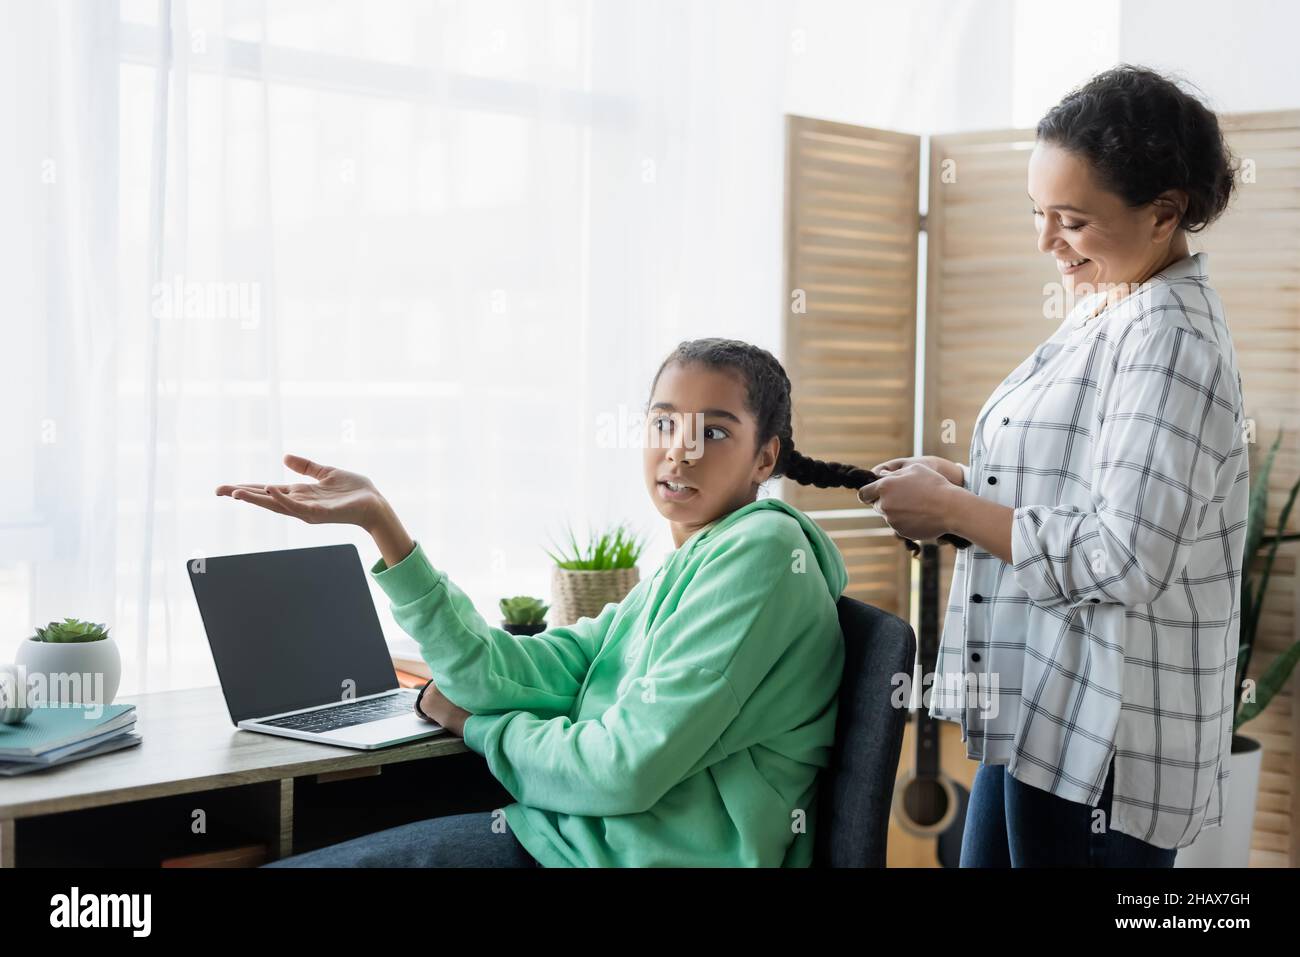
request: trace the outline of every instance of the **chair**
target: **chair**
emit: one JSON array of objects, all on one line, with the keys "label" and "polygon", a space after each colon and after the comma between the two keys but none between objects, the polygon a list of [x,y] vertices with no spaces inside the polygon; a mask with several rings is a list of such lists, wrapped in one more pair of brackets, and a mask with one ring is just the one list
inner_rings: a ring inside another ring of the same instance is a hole
[{"label": "chair", "polygon": [[839,694],[837,724],[830,766],[821,772],[813,867],[884,867],[892,799],[907,715],[907,707],[893,707],[892,699],[896,692],[893,678],[900,673],[912,677],[916,650],[916,639],[910,624],[894,615],[845,596],[836,603],[845,643],[845,661]]}]

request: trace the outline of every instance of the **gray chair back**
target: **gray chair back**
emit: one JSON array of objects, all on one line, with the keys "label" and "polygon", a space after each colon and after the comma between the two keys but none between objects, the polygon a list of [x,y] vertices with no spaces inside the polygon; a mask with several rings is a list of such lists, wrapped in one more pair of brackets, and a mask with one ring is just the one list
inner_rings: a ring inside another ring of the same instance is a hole
[{"label": "gray chair back", "polygon": [[830,767],[821,771],[813,867],[884,867],[891,805],[907,714],[907,707],[893,707],[896,674],[912,675],[917,643],[911,625],[897,616],[843,595],[836,603],[845,644],[845,661],[840,690],[836,732]]}]

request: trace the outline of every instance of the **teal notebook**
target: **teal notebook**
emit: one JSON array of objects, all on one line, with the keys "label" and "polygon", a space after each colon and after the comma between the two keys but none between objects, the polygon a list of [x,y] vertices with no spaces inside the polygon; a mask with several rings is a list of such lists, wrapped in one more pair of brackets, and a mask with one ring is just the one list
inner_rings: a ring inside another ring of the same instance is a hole
[{"label": "teal notebook", "polygon": [[52,749],[133,724],[135,720],[135,704],[116,704],[99,707],[81,705],[36,707],[26,719],[16,724],[0,724],[0,759],[10,757],[35,756]]},{"label": "teal notebook", "polygon": [[72,754],[66,754],[61,750],[57,752],[61,757],[50,759],[44,757],[33,759],[0,761],[0,776],[13,776],[54,767],[58,767],[93,756],[140,745],[143,738],[132,730],[115,734],[111,733],[103,738],[98,739],[87,747]]}]

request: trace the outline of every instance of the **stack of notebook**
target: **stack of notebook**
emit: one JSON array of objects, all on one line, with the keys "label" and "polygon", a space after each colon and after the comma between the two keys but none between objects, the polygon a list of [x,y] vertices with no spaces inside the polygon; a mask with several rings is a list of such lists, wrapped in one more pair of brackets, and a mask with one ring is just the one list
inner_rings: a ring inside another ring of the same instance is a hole
[{"label": "stack of notebook", "polygon": [[21,723],[0,725],[0,775],[10,776],[50,767],[137,745],[143,738],[133,730],[136,721],[135,704],[93,706],[79,705],[37,705]]}]

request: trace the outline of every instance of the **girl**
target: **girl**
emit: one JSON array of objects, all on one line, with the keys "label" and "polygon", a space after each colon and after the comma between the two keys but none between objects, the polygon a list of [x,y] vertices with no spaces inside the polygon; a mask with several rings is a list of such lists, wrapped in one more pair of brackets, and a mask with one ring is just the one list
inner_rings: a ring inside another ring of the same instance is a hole
[{"label": "girl", "polygon": [[371,534],[382,556],[370,572],[389,598],[395,619],[419,644],[434,678],[418,702],[423,714],[463,738],[516,800],[503,809],[508,833],[493,811],[433,818],[291,857],[267,866],[727,866],[808,866],[812,859],[818,772],[830,762],[844,652],[835,604],[848,581],[844,561],[827,535],[801,512],[775,498],[756,498],[761,483],[780,474],[803,484],[855,488],[863,484],[863,470],[807,459],[792,447],[790,381],[775,357],[760,348],[731,339],[684,341],[662,364],[652,383],[643,466],[647,492],[669,525],[676,548],[658,571],[596,617],[523,638],[491,626],[407,533],[388,503],[365,477],[287,455],[285,465],[317,480],[315,484],[220,486],[216,492],[306,521],[358,524]]}]

